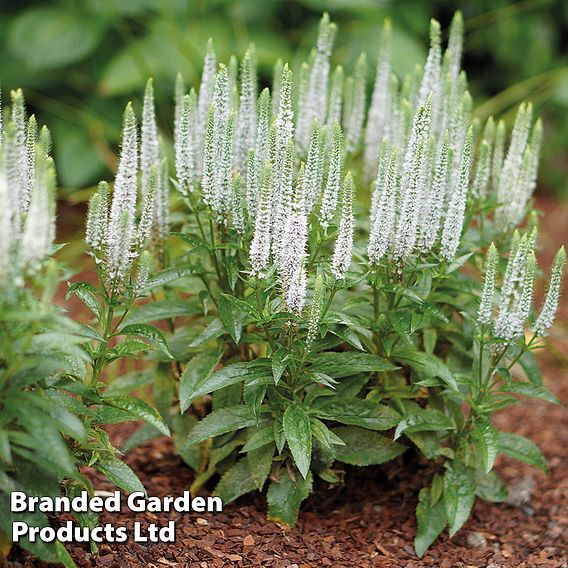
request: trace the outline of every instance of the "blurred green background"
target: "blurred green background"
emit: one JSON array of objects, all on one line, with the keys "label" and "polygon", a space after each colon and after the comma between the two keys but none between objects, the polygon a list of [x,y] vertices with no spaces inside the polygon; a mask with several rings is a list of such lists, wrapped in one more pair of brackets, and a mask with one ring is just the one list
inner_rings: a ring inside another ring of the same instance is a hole
[{"label": "blurred green background", "polygon": [[5,103],[9,89],[22,85],[32,112],[53,130],[55,156],[63,192],[77,200],[82,193],[75,190],[92,186],[101,178],[108,178],[115,165],[122,109],[129,98],[139,105],[146,78],[155,77],[160,126],[165,136],[171,135],[173,83],[179,69],[189,84],[197,84],[207,39],[213,36],[219,59],[225,61],[232,52],[240,57],[251,40],[256,44],[262,83],[270,83],[272,65],[279,56],[297,66],[306,56],[314,42],[320,15],[325,9],[340,26],[333,61],[350,67],[360,52],[366,50],[373,69],[379,29],[386,15],[392,18],[395,32],[394,49],[395,69],[400,75],[426,59],[429,17],[437,18],[445,30],[455,9],[462,10],[465,20],[465,66],[480,119],[492,113],[510,120],[520,100],[531,99],[546,123],[540,188],[568,198],[568,0],[529,0],[514,2],[503,0],[449,1],[439,0],[239,0],[75,0],[13,1],[0,3],[0,76]]}]

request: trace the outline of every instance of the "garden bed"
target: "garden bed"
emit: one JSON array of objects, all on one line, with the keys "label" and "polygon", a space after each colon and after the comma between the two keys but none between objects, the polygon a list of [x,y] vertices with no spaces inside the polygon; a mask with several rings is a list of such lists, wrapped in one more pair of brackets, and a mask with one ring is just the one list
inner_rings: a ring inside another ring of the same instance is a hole
[{"label": "garden bed", "polygon": [[[170,520],[176,520],[177,540],[175,544],[144,545],[133,543],[100,546],[99,556],[90,554],[84,546],[76,545],[69,550],[77,563],[81,567],[176,566],[214,568],[226,566],[301,567],[378,566],[388,568],[429,566],[442,568],[491,566],[495,568],[543,566],[549,568],[564,566],[568,558],[568,411],[565,406],[553,406],[539,400],[505,411],[496,418],[497,427],[531,437],[541,446],[550,466],[549,476],[510,459],[502,459],[496,468],[512,486],[511,497],[518,503],[498,505],[477,501],[472,518],[452,540],[444,536],[428,552],[422,560],[417,560],[412,547],[415,525],[416,489],[424,484],[428,471],[417,467],[415,471],[394,465],[350,471],[348,484],[335,491],[327,491],[323,483],[305,504],[297,527],[286,532],[265,518],[265,506],[261,498],[245,498],[216,514],[137,514],[126,512],[102,515],[101,522],[131,526],[137,520],[164,525]],[[172,444],[165,438],[159,438],[132,451],[126,459],[140,477],[150,495],[180,495],[192,481],[192,473],[173,452]],[[550,354],[542,357],[550,388],[564,404],[568,403],[568,383],[563,379],[567,369]],[[115,489],[94,472],[92,478],[97,489]],[[124,428],[112,432],[118,444],[126,433]],[[555,342],[554,346],[568,356],[568,345]],[[34,565],[20,560],[12,565]]]}]

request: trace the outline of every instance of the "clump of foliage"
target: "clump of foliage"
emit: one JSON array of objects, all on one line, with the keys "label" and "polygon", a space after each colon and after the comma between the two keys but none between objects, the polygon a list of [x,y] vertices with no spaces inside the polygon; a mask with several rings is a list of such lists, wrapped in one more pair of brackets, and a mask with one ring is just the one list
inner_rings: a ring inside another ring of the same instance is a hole
[{"label": "clump of foliage", "polygon": [[[25,491],[28,495],[57,496],[63,491],[71,497],[84,490],[94,493],[90,481],[80,471],[80,466],[92,466],[126,491],[145,490],[129,467],[121,461],[101,425],[124,420],[143,419],[168,434],[168,429],[158,413],[143,401],[111,392],[100,378],[104,366],[133,351],[120,343],[111,348],[107,341],[116,330],[111,326],[117,291],[103,295],[104,301],[99,303],[96,288],[85,283],[72,284],[69,292],[79,296],[94,313],[95,325],[75,321],[53,302],[65,270],[51,257],[59,247],[55,243],[55,168],[50,153],[51,139],[45,126],[39,132],[34,116],[27,118],[22,91],[13,92],[10,116],[5,129],[0,125],[0,507],[0,556],[9,552],[13,521],[22,521],[34,526],[48,526],[50,521],[43,512],[10,513],[10,491]],[[24,541],[23,546],[45,561],[75,566],[62,544]],[[96,525],[96,516],[77,513],[78,521],[85,526]],[[148,337],[149,330],[131,328],[131,332]]]},{"label": "clump of foliage", "polygon": [[[215,492],[229,502],[248,492],[267,488],[268,518],[293,527],[302,501],[310,494],[315,476],[334,485],[342,480],[341,463],[361,466],[384,463],[413,448],[434,465],[431,484],[419,492],[415,549],[421,556],[446,526],[453,536],[466,522],[476,497],[499,502],[507,496],[505,486],[492,469],[498,454],[505,454],[546,469],[538,447],[518,434],[496,431],[491,414],[518,401],[516,394],[556,400],[543,386],[531,352],[550,328],[557,306],[566,254],[562,248],[556,256],[546,300],[537,315],[533,308],[533,286],[539,272],[535,258],[537,232],[532,214],[527,230],[516,229],[530,211],[543,127],[533,121],[531,104],[521,105],[510,138],[502,121],[472,122],[472,102],[462,68],[462,18],[458,13],[452,22],[447,49],[442,53],[439,22],[431,21],[431,48],[425,65],[406,77],[397,77],[390,62],[391,26],[384,24],[370,106],[366,100],[368,73],[365,53],[357,61],[351,77],[339,65],[332,72],[330,58],[337,28],[324,15],[317,43],[295,82],[289,65],[277,61],[272,89],[258,90],[254,47],[250,47],[240,63],[218,64],[212,42],[208,45],[200,89],[187,91],[180,76],[177,83],[174,133],[176,188],[189,214],[176,213],[177,232],[167,248],[186,247],[180,255],[170,254],[163,272],[164,293],[178,298],[160,301],[166,316],[193,315],[189,323],[174,320],[170,346],[180,365],[176,441],[183,458],[198,471],[192,491],[219,474]],[[148,109],[152,106],[147,91],[142,129],[142,147],[159,147]],[[168,393],[172,393],[178,376],[174,373]],[[151,167],[158,169],[159,151]],[[172,286],[172,277],[186,278]]]}]

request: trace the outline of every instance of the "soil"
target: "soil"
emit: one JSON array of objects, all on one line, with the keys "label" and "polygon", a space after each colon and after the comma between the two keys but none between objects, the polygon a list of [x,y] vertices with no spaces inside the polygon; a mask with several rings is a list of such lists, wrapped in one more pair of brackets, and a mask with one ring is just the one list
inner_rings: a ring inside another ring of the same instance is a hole
[{"label": "soil", "polygon": [[[176,521],[177,541],[171,544],[126,543],[100,546],[97,554],[91,554],[83,544],[68,548],[79,567],[164,567],[171,566],[209,568],[258,566],[295,568],[346,567],[414,568],[423,567],[450,568],[568,567],[568,384],[568,302],[563,301],[560,320],[549,341],[549,348],[539,354],[547,385],[563,403],[555,406],[539,400],[528,400],[497,415],[494,422],[500,429],[526,435],[539,445],[548,461],[549,475],[507,458],[500,458],[495,469],[509,483],[511,496],[509,504],[491,504],[478,501],[468,523],[451,540],[445,532],[421,560],[416,557],[412,545],[415,528],[414,510],[417,492],[432,473],[417,462],[399,461],[385,467],[348,470],[346,484],[331,491],[323,484],[317,484],[315,494],[305,502],[296,529],[284,530],[266,519],[266,507],[261,497],[247,497],[227,506],[223,512],[213,514],[143,513],[102,514],[100,522],[131,527],[136,520],[165,526],[170,519]],[[176,457],[169,439],[159,438],[130,452],[125,459],[140,477],[151,496],[180,495],[191,484],[193,473]],[[568,239],[568,207],[542,201],[539,206],[547,212],[545,233],[541,239],[542,249],[539,258],[547,268],[552,260],[549,252]],[[13,551],[10,566],[40,566],[20,551]],[[92,471],[88,471],[97,490],[113,490],[114,486]],[[118,446],[131,431],[131,426],[112,430],[113,440]]]}]

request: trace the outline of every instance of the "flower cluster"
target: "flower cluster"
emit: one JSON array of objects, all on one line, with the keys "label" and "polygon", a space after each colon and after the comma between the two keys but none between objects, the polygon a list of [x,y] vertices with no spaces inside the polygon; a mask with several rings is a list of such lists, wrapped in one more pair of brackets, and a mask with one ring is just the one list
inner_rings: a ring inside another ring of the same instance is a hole
[{"label": "flower cluster", "polygon": [[[90,199],[86,226],[86,240],[96,260],[115,287],[123,284],[135,261],[141,256],[136,285],[137,289],[142,287],[150,269],[149,253],[142,254],[150,243],[161,254],[164,240],[169,232],[169,189],[168,166],[160,146],[156,122],[152,79],[149,80],[145,91],[140,136],[136,116],[130,102],[124,112],[120,158],[112,193],[107,182],[101,182],[97,191]],[[190,177],[187,173],[187,162],[183,162],[180,184],[189,183]],[[184,103],[180,119],[180,129],[184,134],[186,127],[186,107]],[[183,161],[183,157],[178,157],[178,161]]]},{"label": "flower cluster", "polygon": [[[40,131],[34,116],[27,117],[24,98],[21,90],[11,92],[11,109],[8,122],[4,126],[0,121],[0,281],[9,281],[13,284],[21,284],[24,273],[36,270],[43,259],[49,255],[52,251],[55,234],[55,172],[53,162],[50,156],[51,141],[49,132],[45,126]],[[0,116],[2,111],[0,99]]]}]

